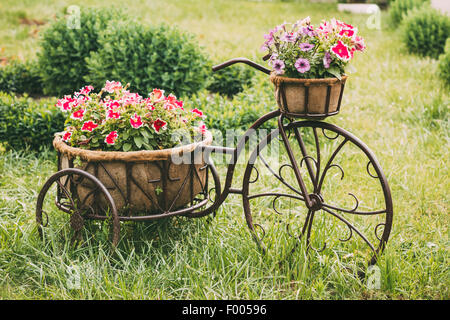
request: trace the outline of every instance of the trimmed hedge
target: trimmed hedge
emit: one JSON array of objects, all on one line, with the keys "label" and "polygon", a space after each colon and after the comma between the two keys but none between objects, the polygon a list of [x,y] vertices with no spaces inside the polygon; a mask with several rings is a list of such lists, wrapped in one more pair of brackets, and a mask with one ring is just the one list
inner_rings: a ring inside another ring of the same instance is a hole
[{"label": "trimmed hedge", "polygon": [[27,62],[15,61],[9,64],[0,68],[0,91],[19,94],[28,93],[32,95],[42,95],[43,91],[43,85],[37,61]]},{"label": "trimmed hedge", "polygon": [[443,54],[439,57],[439,65],[438,63],[439,69],[439,75],[444,82],[449,88],[450,86],[450,38],[448,38],[446,42],[445,50]]},{"label": "trimmed hedge", "polygon": [[450,35],[450,17],[449,17],[430,7],[421,7],[423,8],[411,11],[402,23],[403,33],[403,40],[408,50],[412,53],[424,56],[428,56],[434,58],[438,58],[444,51],[445,44],[447,39]]},{"label": "trimmed hedge", "polygon": [[63,131],[64,127],[65,117],[59,109],[55,107],[55,99],[48,99],[37,102],[27,97],[18,98],[5,93],[0,93],[0,142],[5,143],[7,148],[18,149],[29,148],[33,150],[40,150],[45,146],[51,146],[52,141],[56,132]]},{"label": "trimmed hedge", "polygon": [[252,79],[255,73],[250,67],[242,66],[238,65],[234,65],[218,71],[214,72],[213,73],[208,82],[207,88],[210,92],[222,94],[231,97],[238,93],[243,91],[246,86],[250,86],[252,82]]},{"label": "trimmed hedge", "polygon": [[390,17],[391,24],[395,27],[397,27],[407,15],[409,11],[422,6],[426,3],[429,3],[429,0],[394,0],[396,1],[390,3],[389,15]]},{"label": "trimmed hedge", "polygon": [[[186,101],[186,108],[197,108],[203,111],[207,117],[204,121],[208,129],[220,130],[224,137],[227,130],[245,131],[259,118],[266,113],[277,108],[276,104],[274,104],[273,95],[273,89],[265,78],[266,82],[262,82],[257,86],[251,87],[243,92],[237,94],[231,99],[219,94],[212,94],[205,90],[191,97]],[[269,129],[276,125],[276,122],[264,124],[263,129]]]},{"label": "trimmed hedge", "polygon": [[146,27],[136,23],[130,24],[120,23],[103,31],[98,40],[99,48],[97,52],[92,52],[87,60],[88,74],[84,78],[86,82],[98,87],[102,86],[106,80],[113,80],[131,84],[130,90],[146,96],[153,88],[159,88],[173,93],[177,96],[183,96],[195,93],[206,85],[209,66],[209,62],[191,35],[181,32],[177,29],[164,25],[153,27]]},{"label": "trimmed hedge", "polygon": [[[51,24],[49,28],[44,32],[41,44],[41,50],[38,54],[39,64],[44,85],[44,90],[45,94],[59,96],[66,94],[70,94],[78,90],[85,85],[84,77],[88,72],[87,64],[85,60],[91,52],[99,49],[100,45],[98,40],[100,31],[107,29],[109,25],[124,17],[119,12],[103,8],[101,9],[89,9],[81,10],[80,15],[80,28],[68,28],[66,17],[61,17]],[[125,46],[123,49],[128,50]]]}]

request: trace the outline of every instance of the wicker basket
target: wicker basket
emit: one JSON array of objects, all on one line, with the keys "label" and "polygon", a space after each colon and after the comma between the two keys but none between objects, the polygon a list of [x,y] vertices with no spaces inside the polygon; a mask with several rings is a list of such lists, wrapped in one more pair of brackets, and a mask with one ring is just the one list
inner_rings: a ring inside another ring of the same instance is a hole
[{"label": "wicker basket", "polygon": [[[205,165],[200,145],[211,145],[212,135],[207,131],[203,141],[170,149],[146,151],[120,152],[94,151],[71,147],[62,141],[60,136],[56,135],[53,144],[55,148],[59,153],[59,170],[72,167],[79,168],[96,176],[109,191],[119,212],[136,213],[160,213],[182,207],[192,201],[195,196],[201,192],[206,178],[206,170],[201,170]],[[76,193],[80,201],[92,207],[104,207],[104,197],[95,198],[94,186],[87,182],[85,183],[77,184]],[[76,165],[73,160],[78,156],[81,160],[81,164]],[[188,160],[181,164],[182,159]]]},{"label": "wicker basket", "polygon": [[311,118],[322,118],[339,113],[344,87],[348,76],[343,76],[341,80],[334,78],[312,79],[300,79],[278,76],[272,73],[270,79],[275,87],[275,95],[277,103],[280,109],[289,116]]}]

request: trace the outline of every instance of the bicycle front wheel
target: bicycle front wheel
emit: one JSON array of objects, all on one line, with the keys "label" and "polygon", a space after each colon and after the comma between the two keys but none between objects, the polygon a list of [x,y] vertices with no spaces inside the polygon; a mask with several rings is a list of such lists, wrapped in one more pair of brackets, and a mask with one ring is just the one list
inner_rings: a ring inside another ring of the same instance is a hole
[{"label": "bicycle front wheel", "polygon": [[[280,134],[280,130],[274,130],[258,144],[248,160],[243,180],[243,204],[246,222],[258,244],[264,249],[275,247],[281,243],[280,225],[287,239],[294,239],[306,244],[307,251],[312,248],[317,251],[331,250],[342,258],[369,261],[369,265],[375,264],[378,257],[384,249],[391,231],[393,214],[392,199],[388,183],[381,167],[373,153],[363,142],[347,131],[329,123],[318,121],[297,121],[282,125],[285,134]],[[307,195],[314,205],[308,207],[298,179],[298,172],[308,192]],[[287,142],[282,139],[285,135]]]}]

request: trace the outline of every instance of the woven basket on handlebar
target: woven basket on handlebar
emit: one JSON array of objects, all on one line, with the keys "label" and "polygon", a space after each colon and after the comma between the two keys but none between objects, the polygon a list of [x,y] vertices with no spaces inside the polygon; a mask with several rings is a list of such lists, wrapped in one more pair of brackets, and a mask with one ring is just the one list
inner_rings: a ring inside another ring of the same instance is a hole
[{"label": "woven basket on handlebar", "polygon": [[269,78],[275,87],[275,95],[278,106],[284,112],[290,115],[302,117],[324,117],[339,113],[343,92],[347,76],[343,76],[340,80],[336,78],[310,79],[302,79],[290,78],[279,76],[272,72]]}]

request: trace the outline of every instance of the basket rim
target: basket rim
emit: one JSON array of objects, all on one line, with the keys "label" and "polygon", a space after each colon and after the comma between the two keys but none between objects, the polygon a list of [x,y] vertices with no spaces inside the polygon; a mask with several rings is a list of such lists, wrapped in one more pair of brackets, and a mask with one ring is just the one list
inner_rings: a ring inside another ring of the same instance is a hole
[{"label": "basket rim", "polygon": [[317,78],[305,79],[293,78],[282,76],[277,75],[272,71],[270,75],[270,81],[276,85],[283,82],[286,83],[299,83],[307,85],[312,84],[334,84],[340,82],[344,82],[346,81],[348,77],[347,75],[343,75],[340,80],[337,78]]},{"label": "basket rim", "polygon": [[201,141],[177,147],[159,150],[124,151],[107,151],[83,149],[67,145],[61,138],[62,133],[56,133],[53,141],[53,145],[56,150],[71,157],[79,157],[87,161],[124,161],[128,162],[139,161],[167,160],[172,156],[181,156],[186,153],[190,153],[198,147],[202,145],[211,145],[212,141],[212,135],[210,131],[206,131],[204,135],[204,139]]}]

